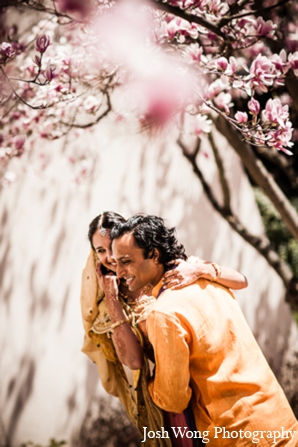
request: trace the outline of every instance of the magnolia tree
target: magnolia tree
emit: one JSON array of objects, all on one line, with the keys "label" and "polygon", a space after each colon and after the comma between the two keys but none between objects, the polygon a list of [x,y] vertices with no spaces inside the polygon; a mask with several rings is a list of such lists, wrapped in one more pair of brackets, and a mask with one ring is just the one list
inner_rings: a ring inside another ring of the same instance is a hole
[{"label": "magnolia tree", "polygon": [[[243,238],[254,246],[268,261],[281,277],[288,291],[287,297],[293,308],[298,308],[298,286],[291,270],[271,247],[267,239],[254,236],[239,220],[230,207],[230,190],[225,177],[222,160],[213,133],[215,128],[224,135],[241,158],[250,176],[272,201],[294,238],[298,238],[298,215],[262,161],[266,158],[287,176],[289,184],[297,188],[297,179],[295,173],[295,156],[297,149],[298,132],[294,130],[298,122],[298,3],[288,0],[155,0],[148,1],[66,0],[2,0],[0,62],[1,108],[0,151],[2,185],[8,185],[14,176],[10,166],[13,158],[26,156],[41,139],[55,140],[72,132],[79,134],[92,128],[108,114],[117,122],[132,122],[145,132],[159,132],[173,121],[180,133],[177,143],[192,166],[213,206]],[[217,163],[223,198],[219,201],[206,181],[198,159],[200,142],[204,135],[209,138]],[[124,101],[113,101],[119,90]]]}]

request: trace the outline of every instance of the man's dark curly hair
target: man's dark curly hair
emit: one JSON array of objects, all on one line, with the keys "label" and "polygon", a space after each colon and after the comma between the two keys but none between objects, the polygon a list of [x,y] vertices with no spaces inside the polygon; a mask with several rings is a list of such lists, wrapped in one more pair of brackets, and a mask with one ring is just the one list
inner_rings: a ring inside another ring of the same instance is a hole
[{"label": "man's dark curly hair", "polygon": [[133,234],[136,243],[143,251],[145,258],[152,258],[154,255],[154,249],[159,250],[159,261],[164,267],[167,271],[171,266],[170,262],[179,258],[184,260],[187,258],[184,246],[178,243],[175,233],[175,228],[168,228],[166,227],[162,218],[152,215],[137,214],[123,223],[117,224],[112,228],[110,236],[112,240],[120,238],[124,234],[129,233]]}]

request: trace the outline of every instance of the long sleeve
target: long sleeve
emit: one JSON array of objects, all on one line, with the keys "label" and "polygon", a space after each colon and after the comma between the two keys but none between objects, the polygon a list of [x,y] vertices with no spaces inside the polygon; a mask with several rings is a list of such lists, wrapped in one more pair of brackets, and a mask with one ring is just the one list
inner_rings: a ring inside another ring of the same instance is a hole
[{"label": "long sleeve", "polygon": [[154,403],[164,410],[179,413],[183,411],[187,407],[191,397],[192,391],[189,385],[190,380],[189,359],[189,335],[177,318],[170,316],[158,311],[152,311],[147,318],[146,326],[148,333],[149,340],[154,347],[155,363],[155,373],[153,381],[149,384],[149,390]]}]

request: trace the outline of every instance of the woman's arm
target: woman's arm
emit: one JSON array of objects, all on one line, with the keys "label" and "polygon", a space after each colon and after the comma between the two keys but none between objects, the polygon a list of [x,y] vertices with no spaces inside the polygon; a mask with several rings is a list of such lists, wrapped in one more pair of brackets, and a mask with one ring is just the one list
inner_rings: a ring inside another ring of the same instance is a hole
[{"label": "woman's arm", "polygon": [[198,279],[201,278],[216,282],[224,286],[236,290],[244,289],[248,284],[246,277],[242,274],[234,269],[194,257],[190,257],[188,261],[184,261],[180,260],[176,261],[176,268],[165,273],[164,278],[164,287],[173,289],[173,290],[181,288],[194,282]]},{"label": "woman's arm", "polygon": [[103,275],[101,272],[99,263],[96,268],[97,275],[99,280],[100,286],[104,291],[106,299],[106,303],[110,316],[112,333],[111,337],[118,357],[121,363],[127,366],[132,370],[136,370],[141,368],[143,364],[143,354],[141,345],[131,327],[123,310],[121,303],[118,298],[118,289],[116,276],[112,275]]}]

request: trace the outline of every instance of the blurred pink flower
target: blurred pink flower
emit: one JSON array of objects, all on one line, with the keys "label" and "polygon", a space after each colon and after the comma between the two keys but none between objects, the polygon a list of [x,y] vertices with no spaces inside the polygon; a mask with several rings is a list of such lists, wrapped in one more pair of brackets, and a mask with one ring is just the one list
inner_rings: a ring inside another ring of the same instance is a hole
[{"label": "blurred pink flower", "polygon": [[232,98],[230,93],[222,92],[220,92],[214,99],[214,101],[217,107],[225,111],[225,113],[229,114],[230,111],[229,107],[232,106],[232,102],[231,104]]},{"label": "blurred pink flower", "polygon": [[47,64],[46,70],[43,73],[47,81],[51,82],[52,80],[55,76],[54,72],[55,70],[55,66],[51,64],[51,63],[50,59]]},{"label": "blurred pink flower", "polygon": [[92,5],[91,0],[57,0],[58,10],[61,12],[67,13],[68,12],[72,13],[76,13],[81,17],[83,18],[87,16],[91,13],[92,9]]},{"label": "blurred pink flower", "polygon": [[159,128],[164,127],[167,123],[178,111],[179,107],[183,105],[183,86],[180,90],[180,85],[178,81],[168,73],[160,73],[160,76],[151,76],[141,82],[134,85],[135,94],[140,97],[140,102],[137,106],[141,115],[140,121],[143,127],[155,127]]},{"label": "blurred pink flower", "polygon": [[44,34],[44,35],[39,36],[36,40],[36,51],[37,51],[42,54],[44,53],[50,44],[50,38],[49,36]]},{"label": "blurred pink flower", "polygon": [[24,150],[25,137],[23,136],[17,136],[14,140],[13,142],[16,153],[14,154],[19,157],[23,154]]},{"label": "blurred pink flower", "polygon": [[100,105],[100,103],[99,99],[92,95],[89,95],[85,100],[83,106],[84,104],[84,109],[89,113],[95,113],[98,109]]},{"label": "blurred pink flower", "polygon": [[256,21],[253,22],[253,25],[256,31],[258,36],[262,37],[266,36],[267,37],[273,37],[275,32],[275,30],[277,27],[276,23],[275,25],[271,20],[269,20],[265,22],[263,18],[262,17],[258,17]]},{"label": "blurred pink flower", "polygon": [[[147,53],[147,38],[150,42],[150,36],[152,23],[152,19],[142,5],[131,1],[117,3],[109,10],[97,18],[94,25],[94,32],[98,37],[99,49],[102,48],[106,49],[106,55],[109,60],[117,64],[124,64],[130,68],[136,67],[139,69],[145,62],[144,52]],[[121,30],[121,38],[119,38],[119,30]]]},{"label": "blurred pink flower", "polygon": [[33,60],[34,64],[35,63],[39,68],[41,64],[41,57],[37,55],[36,54]]},{"label": "blurred pink flower", "polygon": [[[143,2],[135,2],[129,1],[117,3],[106,13],[96,20],[94,32],[98,37],[99,44],[97,48],[99,52],[104,52],[106,59],[125,68],[128,81],[126,85],[129,90],[129,101],[134,102],[133,106],[140,119],[143,127],[155,126],[160,127],[164,126],[186,102],[189,98],[190,92],[195,84],[193,75],[184,70],[185,62],[169,54],[161,48],[157,46],[154,40],[152,31],[154,27],[152,17]],[[173,31],[177,24],[188,29],[190,25],[180,19],[172,23]],[[119,38],[119,30],[121,30],[121,38]]]}]

